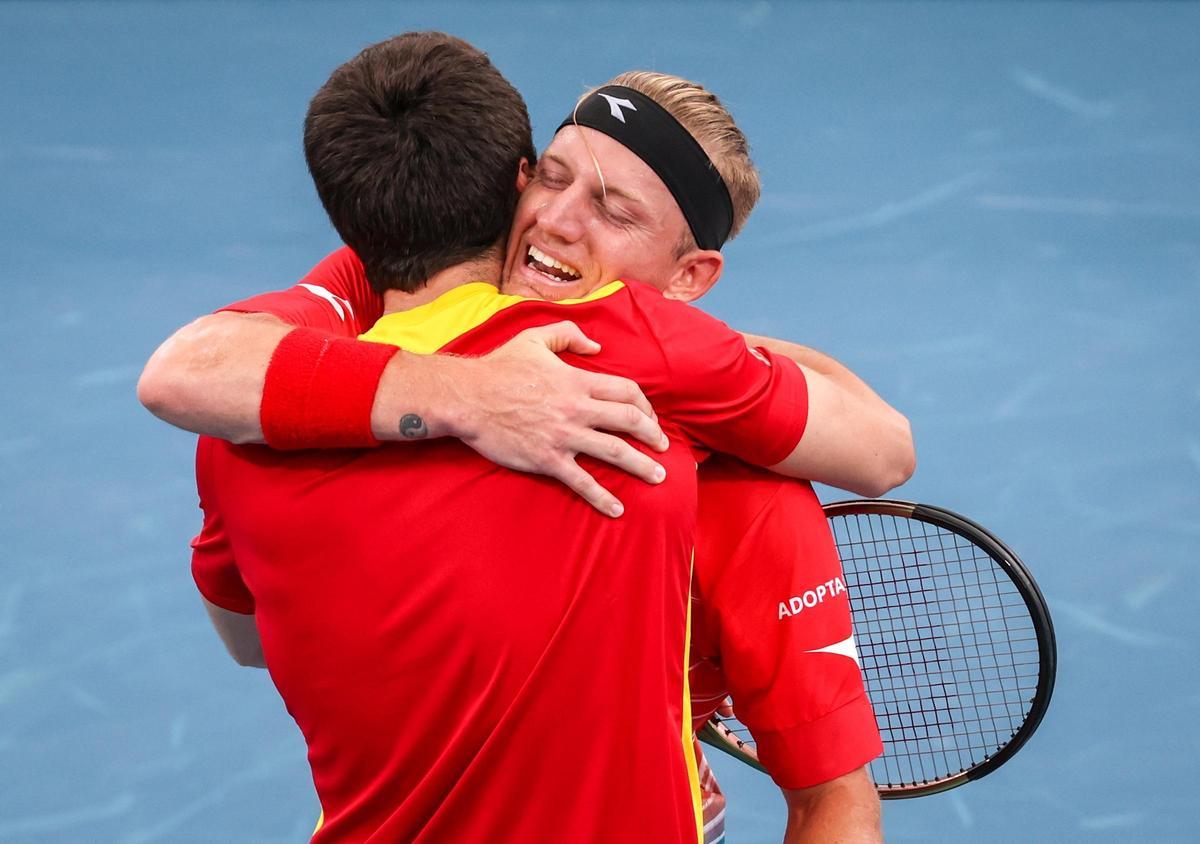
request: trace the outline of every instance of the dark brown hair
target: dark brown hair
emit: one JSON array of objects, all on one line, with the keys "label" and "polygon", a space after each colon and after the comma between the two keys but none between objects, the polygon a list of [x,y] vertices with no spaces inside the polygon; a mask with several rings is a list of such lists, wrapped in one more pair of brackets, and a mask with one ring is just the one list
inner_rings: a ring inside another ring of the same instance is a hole
[{"label": "dark brown hair", "polygon": [[422,32],[401,35],[371,46],[335,70],[310,103],[304,127],[305,156],[320,199],[340,238],[359,255],[374,290],[417,291],[436,272],[483,255],[508,233],[517,201],[516,180],[520,159],[536,160],[528,114],[522,97],[481,52],[464,41],[442,33]]}]

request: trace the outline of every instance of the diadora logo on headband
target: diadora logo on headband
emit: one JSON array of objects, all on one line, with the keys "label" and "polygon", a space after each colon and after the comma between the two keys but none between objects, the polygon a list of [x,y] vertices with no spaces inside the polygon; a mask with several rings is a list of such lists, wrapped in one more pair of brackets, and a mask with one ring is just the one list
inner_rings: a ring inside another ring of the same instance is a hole
[{"label": "diadora logo on headband", "polygon": [[624,123],[626,122],[622,111],[622,107],[627,108],[632,111],[638,111],[635,105],[628,99],[619,98],[600,92],[599,96],[603,97],[609,104],[612,116]]}]

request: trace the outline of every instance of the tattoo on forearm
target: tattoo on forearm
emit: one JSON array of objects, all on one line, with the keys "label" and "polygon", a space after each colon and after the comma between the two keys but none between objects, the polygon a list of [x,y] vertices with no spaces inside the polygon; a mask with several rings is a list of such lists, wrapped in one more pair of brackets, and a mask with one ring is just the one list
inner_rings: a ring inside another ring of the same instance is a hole
[{"label": "tattoo on forearm", "polygon": [[399,425],[400,432],[403,437],[407,439],[418,439],[425,438],[428,434],[428,430],[426,424],[418,414],[410,413],[401,417]]}]

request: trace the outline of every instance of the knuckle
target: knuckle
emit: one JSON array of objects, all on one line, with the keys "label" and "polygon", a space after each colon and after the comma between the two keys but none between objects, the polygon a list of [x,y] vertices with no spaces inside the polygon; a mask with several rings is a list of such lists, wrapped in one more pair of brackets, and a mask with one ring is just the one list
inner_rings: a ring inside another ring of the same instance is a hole
[{"label": "knuckle", "polygon": [[570,431],[565,428],[558,428],[549,439],[549,447],[557,456],[571,449],[573,442],[573,438]]},{"label": "knuckle", "polygon": [[572,396],[564,399],[563,411],[565,415],[571,419],[580,419],[584,417],[587,409],[587,405],[585,401],[577,397]]}]

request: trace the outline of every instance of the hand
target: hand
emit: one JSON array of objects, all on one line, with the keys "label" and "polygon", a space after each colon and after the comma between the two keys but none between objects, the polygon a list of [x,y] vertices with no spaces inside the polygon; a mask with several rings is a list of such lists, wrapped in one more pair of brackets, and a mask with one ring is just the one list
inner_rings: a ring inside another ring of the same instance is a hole
[{"label": "hand", "polygon": [[628,434],[656,451],[665,451],[669,444],[650,405],[637,384],[628,379],[576,369],[558,359],[557,353],[595,354],[601,349],[572,322],[562,322],[524,331],[483,358],[455,360],[462,367],[455,373],[453,389],[462,406],[449,431],[492,461],[509,468],[556,477],[604,514],[616,517],[623,513],[623,505],[574,460],[583,453],[622,469],[649,483],[660,483],[665,477],[663,466],[612,433]]}]

